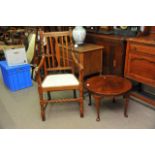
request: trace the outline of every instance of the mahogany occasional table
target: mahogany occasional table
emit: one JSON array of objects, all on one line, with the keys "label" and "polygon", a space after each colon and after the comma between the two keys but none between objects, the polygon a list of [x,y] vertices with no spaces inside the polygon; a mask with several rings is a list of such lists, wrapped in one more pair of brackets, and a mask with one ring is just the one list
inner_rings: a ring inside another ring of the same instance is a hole
[{"label": "mahogany occasional table", "polygon": [[128,105],[129,91],[131,90],[132,86],[131,82],[128,80],[122,77],[114,75],[107,75],[103,76],[104,75],[100,76],[96,76],[91,78],[86,81],[86,87],[90,93],[92,93],[93,96],[95,100],[95,102],[97,113],[97,121],[100,121],[100,116],[99,112],[100,108],[100,102],[101,98],[106,97],[113,97],[123,95],[125,99],[124,114],[125,117],[128,117],[127,112]]}]

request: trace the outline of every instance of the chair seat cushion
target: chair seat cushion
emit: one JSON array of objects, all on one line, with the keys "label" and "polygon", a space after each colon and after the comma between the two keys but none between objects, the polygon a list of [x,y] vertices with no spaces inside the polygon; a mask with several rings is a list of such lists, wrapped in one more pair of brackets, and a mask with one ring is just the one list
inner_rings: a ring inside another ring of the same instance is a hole
[{"label": "chair seat cushion", "polygon": [[46,76],[46,77],[43,82],[42,85],[43,88],[50,87],[56,87],[69,86],[73,86],[77,85],[75,86],[79,85],[79,81],[77,79],[74,75],[75,74],[58,74],[54,75],[50,75]]}]

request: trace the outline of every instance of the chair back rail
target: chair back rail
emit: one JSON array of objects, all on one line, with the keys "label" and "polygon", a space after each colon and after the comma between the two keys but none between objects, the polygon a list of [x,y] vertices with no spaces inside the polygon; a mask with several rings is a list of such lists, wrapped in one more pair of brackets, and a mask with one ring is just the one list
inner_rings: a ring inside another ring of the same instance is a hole
[{"label": "chair back rail", "polygon": [[46,69],[46,72],[53,69],[54,70],[73,69],[70,67],[69,60],[69,51],[72,49],[68,46],[72,47],[72,36],[71,32],[67,31],[63,32],[41,32],[41,47],[44,54],[46,58],[46,65],[44,66],[51,69]]}]

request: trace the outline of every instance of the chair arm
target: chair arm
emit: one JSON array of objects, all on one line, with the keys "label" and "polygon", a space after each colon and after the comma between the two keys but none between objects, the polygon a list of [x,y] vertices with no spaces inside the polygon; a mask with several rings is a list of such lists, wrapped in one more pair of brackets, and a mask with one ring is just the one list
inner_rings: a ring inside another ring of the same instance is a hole
[{"label": "chair arm", "polygon": [[39,68],[37,70],[39,71],[44,63],[45,59],[45,56],[43,55],[39,64],[37,68]]},{"label": "chair arm", "polygon": [[43,65],[45,60],[45,56],[43,55],[39,64],[35,69],[36,79],[39,85],[41,84],[41,82],[40,69],[41,69]]},{"label": "chair arm", "polygon": [[73,60],[73,61],[77,66],[79,69],[79,80],[82,84],[83,81],[84,69],[84,68],[82,64],[78,61],[73,52],[71,52]]}]

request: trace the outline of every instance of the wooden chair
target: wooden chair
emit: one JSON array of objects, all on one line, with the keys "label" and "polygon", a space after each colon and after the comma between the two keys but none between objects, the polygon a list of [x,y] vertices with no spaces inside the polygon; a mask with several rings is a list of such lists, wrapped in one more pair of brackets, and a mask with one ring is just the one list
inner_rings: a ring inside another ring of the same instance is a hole
[{"label": "wooden chair", "polygon": [[[75,56],[73,52],[72,35],[70,31],[65,31],[63,32],[41,32],[41,49],[43,54],[39,65],[36,73],[36,77],[38,85],[38,91],[40,99],[41,112],[41,116],[43,121],[45,120],[45,109],[48,103],[70,102],[79,102],[80,108],[80,116],[83,117],[83,67],[78,61]],[[59,91],[69,91],[67,90],[79,91],[79,96],[77,97],[72,98],[56,99],[51,99],[50,92]],[[75,63],[79,70],[78,78],[77,79],[74,73],[74,65],[72,65],[69,61],[71,55],[73,63]]]}]

